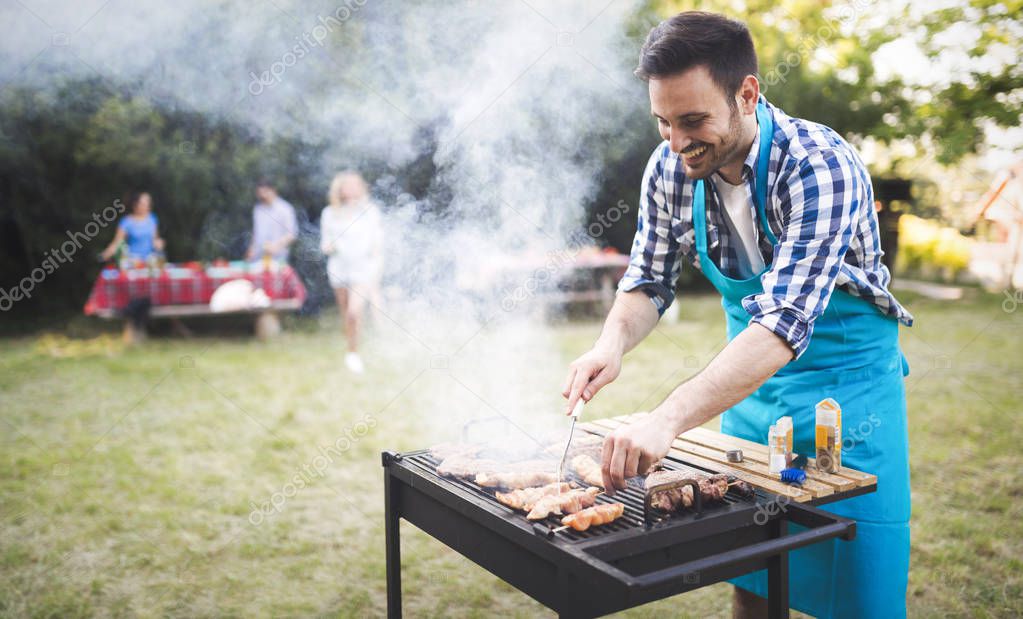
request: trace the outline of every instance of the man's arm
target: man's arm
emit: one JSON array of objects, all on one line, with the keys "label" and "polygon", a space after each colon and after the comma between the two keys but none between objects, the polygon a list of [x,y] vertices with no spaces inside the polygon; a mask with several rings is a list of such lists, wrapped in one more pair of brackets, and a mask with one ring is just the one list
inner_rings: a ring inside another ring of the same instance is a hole
[{"label": "man's arm", "polygon": [[278,240],[278,246],[280,250],[287,250],[292,243],[297,239],[298,227],[296,214],[293,206],[289,204],[287,208],[285,220],[285,233],[283,237]]},{"label": "man's arm", "polygon": [[256,209],[254,206],[252,214],[252,235],[248,246],[245,253],[245,260],[253,260],[255,257],[256,251],[257,225],[258,227]]},{"label": "man's arm", "polygon": [[624,488],[626,478],[645,473],[650,467],[666,455],[674,439],[680,434],[707,421],[745,399],[793,358],[793,352],[787,342],[759,324],[752,324],[735,338],[696,376],[680,385],[646,418],[612,433],[605,442],[602,461],[605,487],[609,489]]},{"label": "man's arm", "polygon": [[663,160],[669,153],[667,143],[663,143],[653,151],[644,172],[637,219],[637,229],[632,248],[629,265],[619,285],[619,291],[600,336],[592,349],[580,357],[570,365],[562,395],[568,398],[567,411],[571,411],[580,397],[588,401],[604,386],[614,380],[620,372],[622,356],[637,345],[656,325],[659,315],[673,301],[675,284],[679,275],[679,244],[671,230],[672,224],[661,177]]},{"label": "man's arm", "polygon": [[621,367],[621,359],[651,332],[658,322],[659,316],[655,306],[643,291],[631,291],[618,294],[606,320],[601,334],[590,351],[580,357],[569,366],[569,372],[562,394],[568,398],[567,411],[571,411],[580,397],[588,401],[603,387],[617,378]]}]

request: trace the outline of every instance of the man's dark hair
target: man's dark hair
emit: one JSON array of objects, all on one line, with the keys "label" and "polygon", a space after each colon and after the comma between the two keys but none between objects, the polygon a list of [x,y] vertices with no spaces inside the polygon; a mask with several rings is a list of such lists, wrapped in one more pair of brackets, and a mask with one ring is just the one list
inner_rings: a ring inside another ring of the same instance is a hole
[{"label": "man's dark hair", "polygon": [[256,187],[259,188],[263,187],[268,188],[272,190],[276,190],[275,185],[272,180],[266,177],[261,177],[263,178],[258,179],[256,183]]},{"label": "man's dark hair", "polygon": [[706,66],[714,82],[718,85],[733,104],[731,96],[738,90],[746,76],[757,73],[758,65],[756,53],[749,30],[742,22],[717,14],[698,11],[690,11],[680,13],[662,22],[651,30],[641,50],[639,64],[635,71],[636,75],[645,81],[674,75],[700,65]]}]

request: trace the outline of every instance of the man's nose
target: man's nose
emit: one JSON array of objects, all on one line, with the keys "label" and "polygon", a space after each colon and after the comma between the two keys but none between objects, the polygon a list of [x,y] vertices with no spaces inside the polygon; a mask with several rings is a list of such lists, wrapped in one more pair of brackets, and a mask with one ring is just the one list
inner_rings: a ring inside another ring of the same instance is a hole
[{"label": "man's nose", "polygon": [[671,150],[676,153],[680,153],[684,149],[690,146],[693,141],[690,139],[681,132],[676,131],[672,131],[670,137],[669,142]]}]

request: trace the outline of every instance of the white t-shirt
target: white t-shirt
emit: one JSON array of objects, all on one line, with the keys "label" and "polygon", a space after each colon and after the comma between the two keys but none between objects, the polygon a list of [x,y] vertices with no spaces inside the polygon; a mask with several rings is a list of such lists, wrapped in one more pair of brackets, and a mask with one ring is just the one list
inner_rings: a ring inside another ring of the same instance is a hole
[{"label": "white t-shirt", "polygon": [[332,285],[338,286],[370,281],[379,276],[381,255],[380,246],[383,241],[383,231],[382,216],[377,206],[368,200],[363,203],[343,206],[326,206],[321,213],[321,248],[327,255],[327,269]]},{"label": "white t-shirt", "polygon": [[760,273],[766,267],[759,248],[759,231],[757,224],[754,204],[746,182],[736,185],[729,184],[720,174],[715,173],[713,180],[723,204],[723,217],[731,235],[739,240],[735,245],[740,265],[738,274],[739,278],[749,278]]}]

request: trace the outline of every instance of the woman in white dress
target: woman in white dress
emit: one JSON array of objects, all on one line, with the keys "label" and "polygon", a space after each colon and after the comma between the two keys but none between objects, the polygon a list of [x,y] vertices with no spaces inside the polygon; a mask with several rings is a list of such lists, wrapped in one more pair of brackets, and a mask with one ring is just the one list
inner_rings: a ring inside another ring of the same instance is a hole
[{"label": "woman in white dress", "polygon": [[321,234],[321,250],[327,257],[327,270],[329,282],[334,291],[348,345],[344,363],[353,373],[363,373],[364,365],[358,353],[359,335],[366,302],[376,297],[382,266],[382,219],[380,210],[370,199],[367,184],[358,172],[346,171],[335,175],[328,192],[328,205],[322,210],[320,226]]}]

